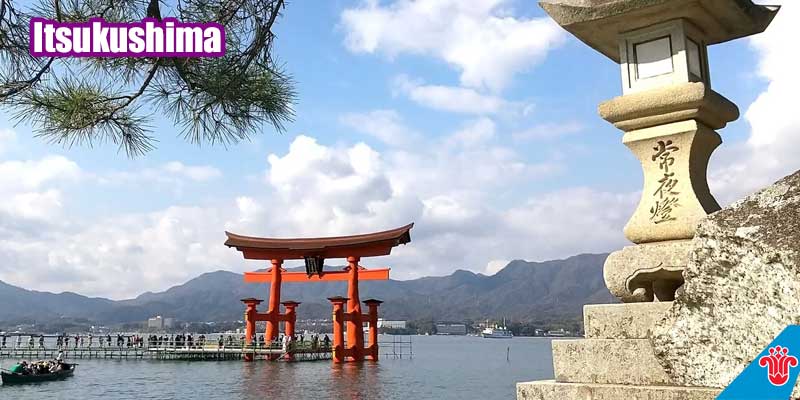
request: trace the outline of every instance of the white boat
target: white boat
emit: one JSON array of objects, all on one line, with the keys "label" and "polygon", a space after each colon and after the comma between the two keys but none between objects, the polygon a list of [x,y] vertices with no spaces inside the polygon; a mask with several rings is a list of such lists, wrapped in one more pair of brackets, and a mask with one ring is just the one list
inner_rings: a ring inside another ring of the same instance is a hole
[{"label": "white boat", "polygon": [[503,327],[496,325],[493,327],[488,327],[483,330],[481,334],[483,338],[508,339],[513,338],[512,332],[506,327],[504,322]]}]

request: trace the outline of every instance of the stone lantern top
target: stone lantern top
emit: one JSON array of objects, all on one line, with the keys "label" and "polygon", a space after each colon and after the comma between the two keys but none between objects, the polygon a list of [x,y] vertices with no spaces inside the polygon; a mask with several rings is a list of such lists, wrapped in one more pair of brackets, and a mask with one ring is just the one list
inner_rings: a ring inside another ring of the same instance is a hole
[{"label": "stone lantern top", "polygon": [[702,40],[709,45],[720,43],[763,32],[768,26],[778,11],[780,6],[755,5],[751,0],[541,0],[540,5],[556,22],[585,43],[618,63],[621,61],[619,39],[620,34],[671,20],[685,19],[701,29],[704,36]]}]

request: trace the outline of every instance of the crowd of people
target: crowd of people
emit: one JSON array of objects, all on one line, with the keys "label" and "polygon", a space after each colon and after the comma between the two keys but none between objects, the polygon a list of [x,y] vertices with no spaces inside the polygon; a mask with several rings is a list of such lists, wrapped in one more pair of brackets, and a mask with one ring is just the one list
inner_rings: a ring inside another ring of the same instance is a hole
[{"label": "crowd of people", "polygon": [[70,365],[63,362],[63,354],[59,353],[58,357],[53,360],[41,360],[29,363],[25,360],[24,360],[10,368],[9,372],[22,375],[43,375],[55,373],[62,370],[66,370],[70,369]]},{"label": "crowd of people", "polygon": [[[149,347],[182,348],[204,348],[209,344],[213,346],[213,337],[208,344],[206,335],[202,334],[195,336],[191,334],[151,335],[146,337],[138,335],[109,334],[96,336],[91,334],[85,335],[70,335],[62,334],[55,337],[55,346],[60,350],[65,350],[83,348],[143,348],[145,344]],[[269,346],[274,348],[279,347],[285,351],[293,347],[299,346],[304,347],[310,346],[312,350],[330,348],[330,339],[327,334],[322,338],[316,333],[308,335],[302,333],[291,336],[280,334]],[[36,348],[46,348],[45,335],[20,335],[8,336],[0,333],[0,348],[13,347],[15,338],[16,348],[22,348],[26,346],[31,349]],[[216,337],[217,348],[245,347],[245,335],[223,335]],[[266,347],[264,335],[254,335],[251,339],[251,345],[261,348]],[[8,343],[8,339],[12,339],[12,343]]]},{"label": "crowd of people", "polygon": [[305,334],[297,334],[292,336],[280,335],[273,344],[274,347],[278,343],[284,352],[291,350],[298,347],[303,348],[309,347],[313,351],[330,348],[330,339],[326,333],[321,339],[319,334],[313,333],[308,338],[308,342]]},{"label": "crowd of people", "polygon": [[[107,347],[143,347],[144,343],[144,338],[139,335],[127,335],[117,334],[113,337],[111,334],[95,336],[91,334],[85,335],[70,335],[63,334],[55,336],[55,346],[59,349],[64,349],[90,348],[98,346],[102,348]],[[12,335],[0,334],[0,348],[12,347],[21,348],[25,346],[32,349],[38,345],[39,348],[46,348],[45,335]]]},{"label": "crowd of people", "polygon": [[206,346],[206,336],[202,333],[195,338],[192,334],[179,334],[177,335],[150,335],[148,338],[148,345],[151,347],[164,347],[187,348],[201,348]]}]

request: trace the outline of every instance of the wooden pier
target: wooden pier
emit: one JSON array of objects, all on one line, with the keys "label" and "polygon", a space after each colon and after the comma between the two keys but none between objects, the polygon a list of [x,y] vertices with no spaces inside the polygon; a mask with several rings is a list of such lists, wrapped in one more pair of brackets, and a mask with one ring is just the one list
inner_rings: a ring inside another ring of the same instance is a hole
[{"label": "wooden pier", "polygon": [[[8,346],[0,346],[0,359],[35,360],[54,359],[63,351],[63,357],[68,360],[83,359],[113,359],[194,360],[241,360],[252,357],[253,360],[308,361],[332,360],[332,347],[321,343],[315,347],[310,341],[290,343],[286,350],[279,342],[269,346],[265,344],[247,345],[237,341],[219,346],[217,342],[209,342],[191,345],[159,342],[150,343],[146,340],[128,345],[126,340],[122,346],[94,345],[79,345],[57,346],[49,335],[41,346],[37,341],[8,340]],[[408,359],[413,357],[411,337],[382,336],[379,342],[381,356],[385,358]]]},{"label": "wooden pier", "polygon": [[46,359],[53,359],[62,351],[63,357],[70,360],[81,359],[145,359],[168,360],[240,360],[250,355],[254,360],[316,361],[321,360],[329,360],[333,357],[330,347],[313,349],[309,346],[297,346],[286,351],[280,346],[224,346],[220,347],[215,344],[202,346],[143,346],[79,347],[60,348],[54,347],[8,347],[0,348],[0,358],[7,358],[31,360]]}]

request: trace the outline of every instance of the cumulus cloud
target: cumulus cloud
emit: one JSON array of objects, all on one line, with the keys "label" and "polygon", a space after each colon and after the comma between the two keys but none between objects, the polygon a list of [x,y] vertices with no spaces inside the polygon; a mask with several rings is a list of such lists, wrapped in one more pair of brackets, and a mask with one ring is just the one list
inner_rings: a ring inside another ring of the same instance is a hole
[{"label": "cumulus cloud", "polygon": [[15,132],[9,129],[0,129],[0,154],[2,154],[8,150],[16,141],[16,136]]},{"label": "cumulus cloud", "polygon": [[[555,173],[552,167],[528,163],[512,149],[493,142],[495,126],[489,119],[479,119],[466,124],[463,128],[412,151],[389,149],[381,153],[360,142],[346,147],[326,146],[309,137],[298,136],[284,155],[270,155],[266,180],[279,194],[272,201],[245,203],[247,208],[257,209],[262,224],[249,224],[250,234],[274,236],[276,232],[294,235],[351,234],[395,227],[411,221],[416,222],[411,245],[398,248],[391,259],[396,278],[408,278],[434,274],[446,274],[457,267],[482,272],[489,261],[523,258],[540,260],[591,251],[607,251],[623,244],[622,228],[639,197],[637,193],[620,195],[583,188],[532,196],[509,208],[497,206],[497,198],[518,185],[529,185],[538,178]],[[365,262],[376,264],[382,261],[371,260]],[[582,232],[577,240],[574,232]]]},{"label": "cumulus cloud", "polygon": [[585,129],[585,125],[578,121],[564,121],[562,122],[555,122],[538,124],[527,129],[513,132],[511,136],[514,140],[519,141],[548,140],[558,139],[564,136],[581,132]]},{"label": "cumulus cloud", "polygon": [[39,160],[27,161],[8,161],[0,162],[0,192],[35,190],[40,188],[47,183],[77,179],[80,175],[81,171],[77,164],[70,160],[62,156],[48,156]]},{"label": "cumulus cloud", "polygon": [[372,136],[387,144],[394,146],[406,146],[415,142],[419,139],[419,134],[404,124],[401,117],[396,111],[383,109],[360,113],[347,113],[340,118],[340,122],[354,131]]},{"label": "cumulus cloud", "polygon": [[447,139],[448,144],[469,147],[479,146],[489,142],[496,136],[496,125],[490,118],[481,118],[467,124],[461,129],[450,135]]},{"label": "cumulus cloud", "polygon": [[73,221],[73,225],[61,227],[59,231],[52,231],[45,237],[31,237],[23,235],[0,241],[0,258],[12,261],[0,264],[0,273],[4,280],[26,287],[59,292],[63,290],[75,291],[82,294],[126,298],[150,290],[164,289],[166,284],[175,284],[202,273],[235,263],[238,259],[222,245],[227,219],[216,209],[189,207],[171,207],[164,210],[150,213],[117,215],[112,218],[88,221]]},{"label": "cumulus cloud", "polygon": [[[539,260],[587,251],[606,251],[623,243],[621,230],[636,196],[623,196],[583,189],[530,196],[509,206],[498,206],[508,191],[557,172],[552,167],[527,162],[515,150],[497,143],[494,124],[489,119],[476,119],[448,135],[426,139],[425,145],[414,149],[390,148],[380,152],[363,143],[326,145],[309,136],[297,136],[286,151],[268,155],[265,166],[263,195],[241,194],[204,207],[169,207],[151,212],[118,214],[96,220],[71,217],[69,212],[60,213],[63,223],[42,230],[0,218],[0,259],[6,260],[0,267],[0,277],[7,282],[41,290],[69,291],[124,299],[148,290],[162,290],[205,272],[222,268],[241,271],[263,267],[253,262],[245,262],[239,253],[223,246],[225,230],[244,234],[279,237],[355,234],[397,227],[414,220],[413,243],[396,249],[389,262],[395,278],[404,279],[433,274],[446,274],[457,268],[490,273],[500,268],[497,260],[520,258]],[[65,196],[53,191],[57,176],[40,176],[29,172],[34,178],[13,174],[23,181],[12,183],[22,193],[36,193],[10,210],[17,216],[37,216],[35,209],[61,210]],[[61,171],[82,171],[72,161],[58,159]],[[22,165],[34,166],[42,161],[2,163],[7,172]],[[367,267],[383,266],[386,261],[372,258],[363,262]],[[41,205],[29,211],[19,205]]]},{"label": "cumulus cloud", "polygon": [[214,167],[208,166],[189,166],[177,161],[172,161],[162,166],[162,169],[166,172],[195,181],[202,182],[217,178],[222,176],[221,171]]},{"label": "cumulus cloud", "polygon": [[485,275],[494,275],[505,267],[510,261],[508,260],[493,260],[488,262],[485,271]]},{"label": "cumulus cloud", "polygon": [[519,103],[513,103],[495,95],[483,94],[476,90],[471,88],[434,85],[426,85],[420,81],[416,81],[403,74],[394,79],[393,86],[395,94],[403,94],[416,103],[428,108],[443,111],[468,114],[488,115],[508,112],[525,111],[526,105]]},{"label": "cumulus cloud", "polygon": [[442,60],[460,72],[460,80],[463,85],[476,88],[487,88],[497,91],[508,85],[514,75],[541,62],[550,50],[564,41],[563,31],[549,18],[516,18],[507,13],[511,0],[477,0],[468,2],[457,0],[396,0],[384,6],[376,0],[366,0],[359,6],[344,10],[341,15],[341,23],[346,33],[345,44],[350,51],[366,53],[380,53],[391,57],[406,53],[432,56]]},{"label": "cumulus cloud", "polygon": [[[389,146],[380,150],[363,143],[343,142],[332,146],[309,136],[297,136],[288,148],[266,157],[261,188],[251,193],[231,193],[231,198],[201,207],[173,207],[142,213],[122,213],[99,219],[73,217],[68,188],[79,191],[86,181],[123,184],[147,182],[212,182],[223,174],[213,167],[173,162],[138,171],[118,173],[85,170],[72,160],[58,156],[0,162],[0,260],[0,280],[41,290],[68,290],[123,299],[148,290],[162,290],[202,273],[220,268],[242,271],[261,267],[222,245],[224,229],[244,234],[284,237],[352,234],[396,227],[415,220],[412,243],[397,249],[389,260],[365,260],[366,267],[392,265],[394,279],[446,274],[458,267],[491,274],[511,259],[547,260],[579,253],[613,251],[626,243],[621,230],[638,202],[639,193],[614,193],[592,188],[566,188],[542,193],[530,190],[540,178],[556,176],[564,170],[560,160],[531,162],[511,144],[502,142],[497,124],[481,111],[455,131],[435,136],[424,136],[407,127],[400,115],[391,110],[376,110],[342,116],[341,124],[379,139]],[[472,64],[450,54],[465,43],[485,51],[482,41],[458,36],[466,24],[488,24],[490,29],[474,34],[504,36],[498,25],[518,26],[534,22],[500,15],[497,1],[439,3],[398,1],[385,6],[371,1],[342,15],[352,50],[369,52],[430,54],[441,58],[460,69],[463,88],[490,99],[482,90],[502,87],[515,72],[536,63],[536,57],[501,47],[499,61],[487,56]],[[761,58],[757,72],[769,85],[744,114],[753,131],[746,143],[721,148],[709,181],[723,203],[736,198],[798,168],[796,150],[800,144],[800,118],[793,108],[800,83],[792,69],[799,61],[787,37],[797,36],[798,5],[787,4],[768,32],[750,41]],[[518,140],[543,140],[580,131],[580,123],[541,124],[511,135]],[[503,62],[503,57],[526,61],[483,74],[486,63]],[[2,131],[0,148],[13,141],[13,133]],[[413,89],[436,87],[416,82],[404,93],[410,97]],[[380,16],[369,28],[369,13]],[[455,12],[455,18],[441,18],[444,11]],[[420,32],[412,38],[394,31]],[[413,16],[409,27],[397,22]],[[492,109],[491,101],[481,108]]]},{"label": "cumulus cloud", "polygon": [[800,115],[796,109],[796,95],[800,90],[800,77],[797,73],[800,57],[793,42],[786,39],[800,35],[800,26],[796,22],[800,17],[800,3],[787,1],[767,31],[750,39],[750,44],[759,56],[757,74],[768,82],[768,86],[747,109],[744,115],[751,128],[751,133],[746,143],[723,146],[718,152],[720,157],[711,173],[710,185],[722,203],[727,204],[763,187],[784,176],[796,171],[800,166],[797,155],[800,147]]},{"label": "cumulus cloud", "polygon": [[98,182],[103,184],[118,185],[124,185],[143,182],[163,184],[178,187],[186,182],[204,183],[222,177],[222,172],[216,167],[205,165],[187,165],[178,161],[171,161],[156,167],[150,167],[129,171],[110,171],[93,174],[92,177]]},{"label": "cumulus cloud", "polygon": [[[62,193],[60,187],[78,180],[81,176],[81,170],[73,161],[61,156],[49,156],[39,160],[23,161],[6,161],[0,162],[0,196],[3,200],[0,204],[0,216],[5,223],[1,225],[12,225],[21,224],[23,220],[31,220],[48,221],[60,214],[62,206]],[[0,231],[5,230],[0,227]]]},{"label": "cumulus cloud", "polygon": [[[210,244],[223,242],[222,229],[228,224],[242,223],[241,212],[223,217],[218,209],[184,208],[176,207],[145,214],[121,214],[103,218],[78,218],[74,213],[76,205],[69,202],[77,192],[110,178],[121,184],[118,173],[92,172],[84,170],[74,161],[62,156],[49,155],[39,159],[0,161],[0,257],[0,279],[26,287],[59,292],[65,290],[75,291],[90,295],[103,295],[117,298],[131,296],[146,290],[163,288],[165,282],[176,283],[202,272],[217,268],[236,259],[222,248]],[[165,174],[193,181],[203,181],[219,175],[214,168],[186,166],[180,163],[167,163],[157,168],[128,173],[131,179],[157,178]],[[126,183],[140,183],[142,180],[130,180]]]}]

